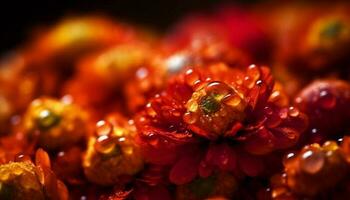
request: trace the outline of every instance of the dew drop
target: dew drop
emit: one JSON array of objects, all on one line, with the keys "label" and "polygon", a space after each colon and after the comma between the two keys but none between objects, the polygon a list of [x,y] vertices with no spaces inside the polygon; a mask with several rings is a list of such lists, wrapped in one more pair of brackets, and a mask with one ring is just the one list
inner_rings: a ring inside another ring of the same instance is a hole
[{"label": "dew drop", "polygon": [[280,91],[274,91],[271,95],[270,97],[271,101],[274,101],[275,102],[276,100],[277,102],[280,97],[281,96]]},{"label": "dew drop", "polygon": [[199,104],[200,108],[205,114],[209,114],[217,112],[220,108],[220,102],[217,101],[213,96],[209,95],[202,97]]},{"label": "dew drop", "polygon": [[263,84],[262,80],[257,80],[256,83],[256,85],[261,86]]},{"label": "dew drop", "polygon": [[18,162],[31,161],[30,157],[26,155],[22,154],[18,154],[20,155],[16,155],[15,160],[15,162]]},{"label": "dew drop", "polygon": [[118,140],[118,142],[125,142],[126,140],[126,138],[124,137],[120,137]]},{"label": "dew drop", "polygon": [[224,103],[233,107],[235,107],[239,105],[241,103],[242,99],[237,95],[231,95],[227,97],[226,97],[224,101]]},{"label": "dew drop", "polygon": [[147,77],[149,73],[147,69],[143,67],[143,68],[138,69],[136,72],[136,77],[139,79],[143,79]]},{"label": "dew drop", "polygon": [[198,106],[197,102],[190,100],[187,104],[186,106],[189,111],[192,112],[196,112],[198,110]]},{"label": "dew drop", "polygon": [[339,138],[337,141],[338,143],[342,143],[343,142],[343,138]]},{"label": "dew drop", "polygon": [[289,109],[288,113],[291,117],[295,117],[299,116],[299,110],[297,108],[293,107],[289,107]]},{"label": "dew drop", "polygon": [[255,65],[250,65],[248,68],[247,72],[248,76],[250,76],[254,83],[256,81],[260,78],[260,73],[258,67]]},{"label": "dew drop", "polygon": [[323,167],[325,162],[325,158],[322,152],[319,151],[317,152],[310,150],[307,151],[302,154],[301,160],[302,159],[300,164],[303,171],[310,174],[314,174],[320,171]]},{"label": "dew drop", "polygon": [[152,103],[148,103],[146,106],[146,111],[149,116],[154,117],[157,115],[156,111],[154,110],[151,104]]},{"label": "dew drop", "polygon": [[56,125],[60,122],[61,119],[60,116],[59,116],[50,110],[48,109],[44,109],[39,112],[38,121],[38,125],[43,129],[48,129]]},{"label": "dew drop", "polygon": [[254,87],[255,83],[255,82],[251,77],[247,76],[244,78],[244,85],[246,85],[246,87],[250,89]]},{"label": "dew drop", "polygon": [[197,120],[197,116],[193,113],[188,112],[184,114],[183,119],[187,124],[194,124]]},{"label": "dew drop", "polygon": [[102,120],[98,122],[97,121],[96,127],[96,131],[98,135],[107,135],[111,133],[113,128],[112,124],[107,121]]},{"label": "dew drop", "polygon": [[339,147],[335,141],[327,141],[323,144],[322,148],[323,146],[324,150],[329,151],[334,151],[338,149]]},{"label": "dew drop", "polygon": [[321,106],[325,109],[332,109],[336,104],[336,100],[335,96],[324,90],[322,91],[321,91],[319,95],[320,97],[320,102]]},{"label": "dew drop", "polygon": [[283,159],[283,164],[285,165],[294,158],[295,158],[296,154],[294,152],[290,152],[284,156]]},{"label": "dew drop", "polygon": [[199,79],[199,75],[195,72],[194,73],[193,69],[190,69],[186,71],[185,78],[186,83],[191,86],[194,86]]},{"label": "dew drop", "polygon": [[111,153],[114,149],[116,145],[112,138],[106,135],[102,135],[98,137],[96,143],[95,142],[95,147],[96,151],[100,153],[107,154]]}]

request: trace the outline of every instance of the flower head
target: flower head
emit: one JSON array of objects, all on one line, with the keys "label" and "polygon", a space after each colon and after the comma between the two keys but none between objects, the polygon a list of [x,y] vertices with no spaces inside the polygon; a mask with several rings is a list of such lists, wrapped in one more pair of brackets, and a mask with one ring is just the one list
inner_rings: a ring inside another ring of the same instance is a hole
[{"label": "flower head", "polygon": [[[261,166],[260,155],[266,155],[275,150],[288,148],[297,142],[300,134],[306,127],[306,116],[293,107],[288,107],[287,101],[282,99],[282,91],[280,87],[274,86],[274,81],[268,68],[253,65],[244,70],[230,68],[223,63],[206,67],[190,69],[171,79],[167,89],[150,100],[145,109],[137,115],[136,120],[139,135],[139,139],[146,161],[153,164],[170,165],[170,181],[179,184],[188,183],[198,175],[206,177],[216,170],[236,172],[241,171],[254,176],[258,174]],[[260,163],[250,169],[248,168],[254,163]]]},{"label": "flower head", "polygon": [[121,116],[116,114],[117,115],[111,115],[104,121],[98,121],[96,131],[97,135],[89,138],[88,148],[84,156],[83,163],[84,171],[87,178],[92,182],[102,185],[122,184],[126,182],[143,168],[143,160],[138,145],[134,142],[135,128],[132,121],[127,120]]},{"label": "flower head", "polygon": [[[345,137],[342,146],[333,141],[327,141],[321,146],[316,143],[304,146],[300,152],[288,154],[284,162],[284,169],[283,174],[274,176],[271,180],[272,188],[272,199],[282,199],[286,198],[293,199],[306,198],[304,197],[315,198],[321,198],[325,195],[329,198],[343,198],[349,191],[349,183],[348,178],[350,170],[350,165],[347,159],[348,155],[349,139]],[[328,181],[321,181],[325,179],[326,177]]]},{"label": "flower head", "polygon": [[40,149],[36,153],[36,164],[35,164],[29,160],[18,161],[0,165],[0,198],[5,200],[16,199],[22,200],[37,199],[64,200],[68,200],[68,192],[66,188],[63,183],[56,178],[55,174],[51,171],[50,166],[50,160],[47,153]]},{"label": "flower head", "polygon": [[70,102],[69,102],[64,99],[60,101],[52,98],[39,98],[32,102],[24,115],[21,130],[32,140],[38,137],[38,142],[39,146],[52,150],[61,148],[76,144],[84,138],[85,134],[88,134],[88,124],[87,126],[88,116],[86,112]]}]

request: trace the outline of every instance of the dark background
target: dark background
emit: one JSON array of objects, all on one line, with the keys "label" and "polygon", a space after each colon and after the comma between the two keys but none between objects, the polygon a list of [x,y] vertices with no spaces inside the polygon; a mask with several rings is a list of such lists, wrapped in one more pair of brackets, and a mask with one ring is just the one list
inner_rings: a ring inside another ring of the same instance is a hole
[{"label": "dark background", "polygon": [[209,10],[213,9],[219,5],[230,3],[235,3],[244,4],[254,2],[251,0],[239,1],[217,0],[138,0],[73,0],[67,1],[49,0],[45,1],[25,0],[2,0],[0,7],[0,53],[10,50],[15,48],[26,40],[34,27],[41,25],[48,25],[55,22],[64,16],[69,15],[75,15],[91,13],[102,13],[128,22],[151,27],[163,31],[182,17],[190,12],[201,10]]}]

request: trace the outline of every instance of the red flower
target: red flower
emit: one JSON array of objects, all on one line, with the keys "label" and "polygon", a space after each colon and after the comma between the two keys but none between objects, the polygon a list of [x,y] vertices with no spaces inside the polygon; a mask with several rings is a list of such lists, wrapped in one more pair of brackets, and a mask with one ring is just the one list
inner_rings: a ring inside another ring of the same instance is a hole
[{"label": "red flower", "polygon": [[328,139],[336,139],[349,129],[348,119],[350,118],[350,109],[349,105],[350,101],[350,85],[348,82],[339,80],[318,80],[305,87],[298,95],[295,100],[296,106],[303,112],[309,116],[310,121],[308,131],[303,136],[300,142],[306,144],[305,142],[314,142],[321,143]]},{"label": "red flower", "polygon": [[[288,154],[284,162],[284,169],[283,174],[276,175],[271,178],[272,190],[272,199],[301,199],[305,198],[316,199],[346,199],[349,193],[349,188],[350,184],[349,180],[350,164],[348,159],[349,157],[349,147],[350,141],[348,137],[344,137],[343,139],[342,146],[333,141],[327,141],[321,146],[316,143],[310,144],[303,147],[300,152]],[[326,179],[328,181],[322,181]]]},{"label": "red flower", "polygon": [[138,139],[142,147],[146,161],[153,164],[170,166],[169,178],[171,182],[177,184],[184,184],[193,180],[197,175],[204,177],[211,175],[213,171],[225,171],[252,176],[259,175],[264,167],[262,157],[275,150],[288,148],[296,143],[300,134],[306,128],[306,117],[295,108],[287,106],[280,88],[274,86],[274,80],[268,68],[251,65],[246,71],[230,68],[224,64],[217,64],[206,67],[190,69],[171,79],[166,90],[152,98],[144,110],[138,114],[135,121],[139,134]]}]

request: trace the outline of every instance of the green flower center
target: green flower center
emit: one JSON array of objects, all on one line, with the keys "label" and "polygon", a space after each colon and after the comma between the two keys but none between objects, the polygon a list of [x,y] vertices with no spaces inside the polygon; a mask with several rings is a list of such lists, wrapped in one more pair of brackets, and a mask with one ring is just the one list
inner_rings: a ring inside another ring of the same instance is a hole
[{"label": "green flower center", "polygon": [[56,114],[50,110],[48,109],[43,109],[45,110],[40,111],[39,115],[37,121],[38,119],[38,124],[40,128],[41,129],[46,130],[51,128],[56,125],[61,121],[61,117]]},{"label": "green flower center", "polygon": [[217,112],[220,108],[220,102],[216,99],[214,95],[209,95],[205,96],[201,99],[199,104],[200,108],[205,114],[209,114]]},{"label": "green flower center", "polygon": [[344,27],[342,23],[339,21],[333,21],[329,23],[328,23],[320,33],[322,38],[332,39],[333,38],[338,38],[340,34]]}]

